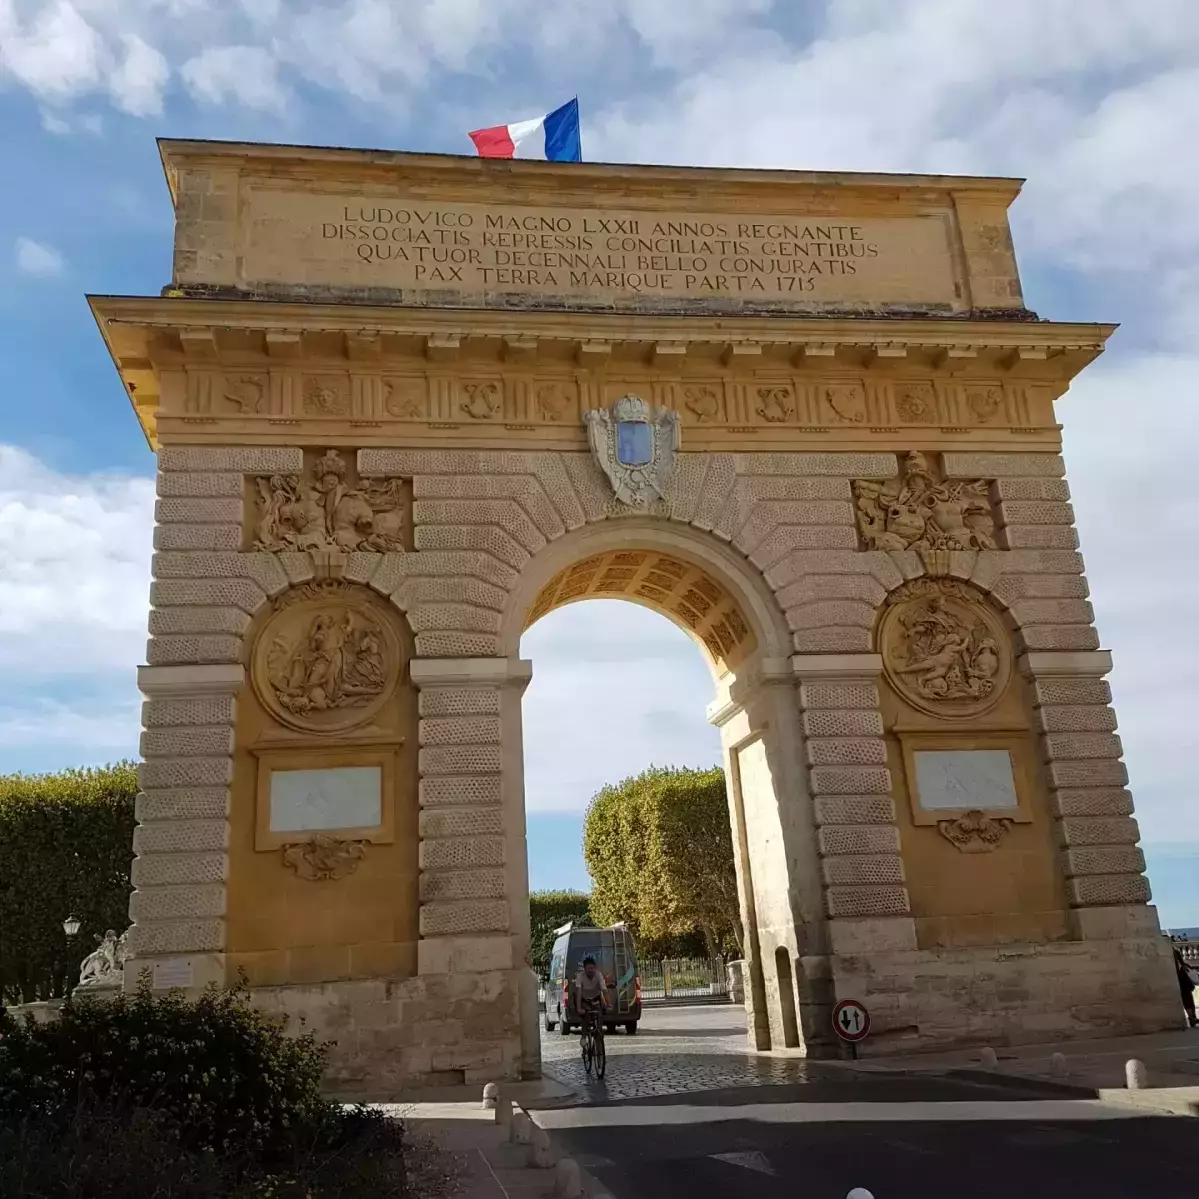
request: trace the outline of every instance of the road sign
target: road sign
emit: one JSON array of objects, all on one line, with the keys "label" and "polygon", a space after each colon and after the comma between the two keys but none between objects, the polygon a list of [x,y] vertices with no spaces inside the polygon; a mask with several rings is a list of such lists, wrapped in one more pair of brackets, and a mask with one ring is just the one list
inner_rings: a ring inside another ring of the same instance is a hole
[{"label": "road sign", "polygon": [[870,1029],[870,1016],[864,1005],[855,999],[845,999],[838,1002],[833,1009],[832,1020],[835,1031],[842,1040],[851,1043],[859,1042],[865,1039]]}]

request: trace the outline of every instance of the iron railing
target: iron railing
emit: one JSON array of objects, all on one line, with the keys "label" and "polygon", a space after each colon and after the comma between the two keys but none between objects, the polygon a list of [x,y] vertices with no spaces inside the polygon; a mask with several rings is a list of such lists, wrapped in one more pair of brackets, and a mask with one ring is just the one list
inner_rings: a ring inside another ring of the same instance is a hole
[{"label": "iron railing", "polygon": [[[706,1002],[727,1002],[729,998],[727,964],[720,958],[710,959],[675,959],[639,961],[638,966],[643,1003]],[[539,999],[544,1002],[549,973],[543,970],[539,972]]]}]

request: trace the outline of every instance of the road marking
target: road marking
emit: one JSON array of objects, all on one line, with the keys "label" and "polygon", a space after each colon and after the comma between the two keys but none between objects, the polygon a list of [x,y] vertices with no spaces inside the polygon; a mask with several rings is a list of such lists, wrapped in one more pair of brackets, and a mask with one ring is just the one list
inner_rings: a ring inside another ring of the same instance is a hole
[{"label": "road marking", "polygon": [[1114,1120],[1147,1117],[1145,1109],[1122,1108],[1097,1100],[1034,1100],[1008,1101],[788,1103],[729,1105],[661,1104],[539,1110],[537,1122],[547,1129],[725,1123],[734,1121],[779,1124],[857,1122],[1064,1121]]},{"label": "road marking", "polygon": [[708,1155],[711,1159],[721,1161],[753,1171],[771,1176],[778,1176],[776,1172],[765,1155],[759,1151],[746,1151],[720,1154]]}]

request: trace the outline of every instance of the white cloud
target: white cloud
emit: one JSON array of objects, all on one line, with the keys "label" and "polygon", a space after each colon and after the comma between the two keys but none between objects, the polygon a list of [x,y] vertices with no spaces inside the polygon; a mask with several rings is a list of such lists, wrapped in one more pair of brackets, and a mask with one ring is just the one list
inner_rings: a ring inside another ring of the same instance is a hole
[{"label": "white cloud", "polygon": [[267,50],[250,46],[221,46],[207,49],[185,62],[180,72],[193,97],[209,103],[216,104],[234,101],[249,108],[278,112],[287,106],[287,92],[278,77],[276,60]]},{"label": "white cloud", "polygon": [[17,238],[14,244],[15,261],[19,270],[27,274],[40,277],[52,277],[62,274],[65,268],[65,261],[59,252],[52,247],[22,236]]},{"label": "white cloud", "polygon": [[128,33],[122,36],[124,54],[120,64],[109,76],[109,88],[117,107],[133,116],[157,115],[161,112],[163,91],[170,75],[170,69],[162,53],[135,34]]}]

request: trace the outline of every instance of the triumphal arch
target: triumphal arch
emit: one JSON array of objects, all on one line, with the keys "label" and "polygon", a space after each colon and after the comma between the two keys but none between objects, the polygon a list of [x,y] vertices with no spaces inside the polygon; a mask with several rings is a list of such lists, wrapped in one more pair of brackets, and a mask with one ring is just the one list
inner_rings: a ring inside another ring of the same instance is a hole
[{"label": "triumphal arch", "polygon": [[[1110,326],[1048,323],[1024,308],[1006,213],[1020,186],[1009,180],[506,162],[412,154],[172,141],[161,146],[177,218],[172,281],[159,297],[93,297],[93,310],[159,464],[151,603],[127,984],[148,969],[157,986],[197,988],[246,976],[259,1002],[335,1039],[334,1079],[362,1089],[537,1073],[537,995],[530,970],[522,768],[522,631],[547,611],[590,596],[620,597],[653,607],[690,633],[712,668],[710,719],[722,733],[750,972],[747,1003],[755,1044],[831,1053],[830,1009],[840,997],[861,999],[874,1017],[864,1052],[1149,1031],[1179,1025],[1178,996],[1149,892],[1067,488],[1053,403],[1103,348]],[[621,711],[594,713],[620,736]]]}]

